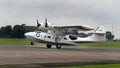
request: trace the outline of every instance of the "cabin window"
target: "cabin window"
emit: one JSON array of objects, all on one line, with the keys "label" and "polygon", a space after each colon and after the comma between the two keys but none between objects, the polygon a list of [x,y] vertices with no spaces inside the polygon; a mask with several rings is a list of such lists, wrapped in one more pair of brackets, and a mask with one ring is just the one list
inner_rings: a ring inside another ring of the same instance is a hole
[{"label": "cabin window", "polygon": [[75,36],[70,36],[68,37],[72,40],[76,40],[78,38]]},{"label": "cabin window", "polygon": [[64,38],[64,40],[67,40],[67,38]]},{"label": "cabin window", "polygon": [[48,36],[48,38],[51,38],[51,36]]}]

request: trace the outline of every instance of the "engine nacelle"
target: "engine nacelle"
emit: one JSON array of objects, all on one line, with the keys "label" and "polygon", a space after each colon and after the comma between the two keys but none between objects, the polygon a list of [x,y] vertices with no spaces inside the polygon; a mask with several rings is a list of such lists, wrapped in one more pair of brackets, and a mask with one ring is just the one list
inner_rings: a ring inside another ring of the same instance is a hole
[{"label": "engine nacelle", "polygon": [[40,23],[39,29],[44,30],[49,29],[53,29],[54,27],[55,26],[51,23]]}]

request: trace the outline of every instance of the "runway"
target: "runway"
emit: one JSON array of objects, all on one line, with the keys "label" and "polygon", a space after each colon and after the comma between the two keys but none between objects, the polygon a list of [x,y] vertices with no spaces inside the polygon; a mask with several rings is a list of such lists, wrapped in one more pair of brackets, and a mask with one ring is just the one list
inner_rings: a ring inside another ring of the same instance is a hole
[{"label": "runway", "polygon": [[120,48],[97,47],[86,47],[70,46],[63,46],[62,49],[57,49],[54,47],[50,49],[47,49],[46,46],[36,46],[26,45],[28,46],[24,45],[0,45],[0,65],[5,65],[5,64],[9,65],[10,63],[10,65],[15,64],[32,64],[42,66],[54,66],[52,67],[57,66],[55,67],[64,66],[83,65],[98,64],[103,64],[107,63],[105,64],[114,63],[120,63]]}]

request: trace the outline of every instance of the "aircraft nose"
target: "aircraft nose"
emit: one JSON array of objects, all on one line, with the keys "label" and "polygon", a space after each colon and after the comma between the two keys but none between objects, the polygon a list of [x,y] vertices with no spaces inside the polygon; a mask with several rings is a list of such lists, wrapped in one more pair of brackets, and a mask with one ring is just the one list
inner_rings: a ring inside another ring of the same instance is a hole
[{"label": "aircraft nose", "polygon": [[30,33],[25,33],[24,35],[27,37],[28,36],[30,36]]},{"label": "aircraft nose", "polygon": [[23,34],[26,36],[28,36],[28,33]]},{"label": "aircraft nose", "polygon": [[28,32],[24,34],[26,38],[27,37],[34,37],[35,32]]}]

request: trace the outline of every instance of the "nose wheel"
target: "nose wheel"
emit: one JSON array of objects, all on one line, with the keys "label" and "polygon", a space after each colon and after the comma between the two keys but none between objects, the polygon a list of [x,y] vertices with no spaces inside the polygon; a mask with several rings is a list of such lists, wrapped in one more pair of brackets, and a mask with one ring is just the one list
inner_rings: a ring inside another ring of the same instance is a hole
[{"label": "nose wheel", "polygon": [[51,48],[53,46],[50,44],[45,45],[48,47],[46,48]]},{"label": "nose wheel", "polygon": [[30,42],[31,45],[34,45],[34,42]]}]

